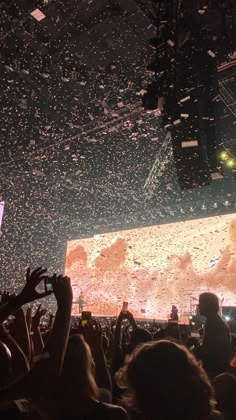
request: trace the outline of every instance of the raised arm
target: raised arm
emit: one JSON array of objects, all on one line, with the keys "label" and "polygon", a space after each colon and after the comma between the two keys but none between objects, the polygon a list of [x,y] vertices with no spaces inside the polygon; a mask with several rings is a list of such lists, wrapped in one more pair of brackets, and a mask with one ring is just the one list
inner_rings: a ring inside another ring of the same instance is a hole
[{"label": "raised arm", "polygon": [[43,352],[44,348],[44,342],[41,334],[40,327],[40,321],[42,317],[46,314],[47,310],[41,307],[41,303],[37,309],[33,317],[32,318],[32,336],[34,352],[34,355],[38,355]]},{"label": "raised arm", "polygon": [[57,302],[58,307],[53,326],[52,332],[50,335],[45,347],[44,352],[49,354],[51,362],[50,370],[52,370],[56,375],[60,375],[68,342],[70,330],[71,318],[72,298],[73,296],[70,278],[65,276],[58,276],[58,278],[55,274],[52,280],[53,289]]},{"label": "raised arm", "polygon": [[6,344],[10,351],[11,352],[12,360],[13,379],[14,381],[21,377],[29,371],[29,364],[27,359],[24,353],[18,344],[12,337],[7,330],[4,325],[0,325],[0,340],[5,344]]},{"label": "raised arm", "polygon": [[129,322],[133,330],[137,328],[137,325],[132,313],[128,311],[127,312],[125,315],[125,320],[126,318]]},{"label": "raised arm", "polygon": [[124,313],[120,312],[119,316],[118,316],[115,328],[113,344],[112,355],[112,372],[115,373],[121,366],[123,361],[122,359],[123,357],[121,345],[121,332],[122,322],[124,319]]},{"label": "raised arm", "polygon": [[24,353],[29,363],[30,363],[31,359],[31,348],[30,335],[29,337],[30,332],[28,329],[28,327],[25,314],[23,309],[19,308],[14,315],[15,315],[15,326],[13,334],[12,333],[13,337]]},{"label": "raised arm", "polygon": [[0,307],[0,324],[2,324],[12,313],[16,312],[19,308],[25,304],[44,297],[52,293],[50,292],[45,292],[41,293],[35,290],[36,288],[41,281],[45,278],[45,274],[48,269],[43,269],[40,267],[31,272],[29,267],[26,274],[26,281],[25,285],[20,293],[12,299],[11,299],[6,303]]},{"label": "raised arm", "polygon": [[53,390],[57,385],[58,376],[60,375],[63,363],[68,341],[70,329],[70,320],[72,301],[72,290],[70,280],[68,277],[58,276],[54,275],[52,281],[54,293],[57,301],[58,307],[52,331],[42,354],[38,356],[32,369],[26,376],[16,383],[5,389],[0,390],[0,400],[5,399],[30,398],[47,397],[48,395],[52,395]]},{"label": "raised arm", "polygon": [[102,329],[99,323],[94,320],[93,319],[87,327],[83,329],[83,334],[85,339],[89,345],[92,352],[95,364],[95,377],[98,387],[106,389],[111,391],[112,386],[110,374],[108,370],[107,363],[103,349],[102,344]]}]

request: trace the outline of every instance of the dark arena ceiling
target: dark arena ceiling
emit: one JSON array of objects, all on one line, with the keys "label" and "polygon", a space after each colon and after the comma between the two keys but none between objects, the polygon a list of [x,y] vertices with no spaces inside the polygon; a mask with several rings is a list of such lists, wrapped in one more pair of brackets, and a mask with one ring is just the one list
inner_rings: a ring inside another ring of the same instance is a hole
[{"label": "dark arena ceiling", "polygon": [[[169,150],[160,155],[167,134],[161,127],[161,119],[157,112],[147,113],[142,107],[142,97],[152,76],[146,68],[153,57],[153,48],[148,44],[156,31],[153,21],[154,0],[41,0],[9,0],[0,2],[1,137],[0,148],[0,169],[1,197],[5,204],[1,241],[1,263],[2,281],[14,280],[14,288],[18,286],[19,273],[29,264],[46,264],[55,269],[62,268],[66,239],[92,235],[96,233],[193,218],[236,211],[235,172],[229,168],[224,170],[224,179],[213,182],[208,186],[182,192],[177,182],[173,159]],[[220,77],[231,94],[230,107],[221,99],[220,125],[222,141],[225,147],[236,153],[236,95],[236,68],[233,54],[230,58],[222,55]],[[157,157],[155,177],[147,189],[143,188]],[[43,19],[38,21],[31,14],[36,8],[43,13]],[[196,1],[191,3],[213,3]]]}]

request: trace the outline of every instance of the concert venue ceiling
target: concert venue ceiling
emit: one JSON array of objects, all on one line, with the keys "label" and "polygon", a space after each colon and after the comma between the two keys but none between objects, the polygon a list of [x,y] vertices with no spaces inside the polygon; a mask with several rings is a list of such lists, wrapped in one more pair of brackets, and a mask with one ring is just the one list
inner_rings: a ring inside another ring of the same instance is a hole
[{"label": "concert venue ceiling", "polygon": [[[53,268],[63,267],[63,253],[67,238],[91,235],[98,232],[103,232],[234,211],[236,203],[235,178],[232,169],[226,170],[224,178],[206,187],[182,192],[178,185],[171,155],[161,165],[161,174],[154,183],[151,192],[144,189],[145,182],[167,133],[161,129],[160,117],[155,113],[146,113],[142,107],[142,96],[151,77],[145,68],[154,55],[148,41],[156,34],[152,19],[153,0],[24,0],[0,2],[1,139],[0,144],[0,168],[1,196],[5,203],[1,240],[2,281],[19,278],[19,272],[29,264],[48,264]],[[231,104],[231,112],[222,100],[220,117],[222,140],[226,147],[236,152],[235,140],[235,99]],[[221,74],[234,98],[236,94],[235,72],[236,66]]]}]

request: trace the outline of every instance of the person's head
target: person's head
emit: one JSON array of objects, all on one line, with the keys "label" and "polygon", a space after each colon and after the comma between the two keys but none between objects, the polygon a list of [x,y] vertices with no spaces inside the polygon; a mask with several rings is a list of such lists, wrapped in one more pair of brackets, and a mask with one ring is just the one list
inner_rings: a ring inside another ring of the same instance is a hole
[{"label": "person's head", "polygon": [[12,374],[12,362],[11,353],[7,346],[2,342],[0,342],[0,387],[3,387],[9,384]]},{"label": "person's head", "polygon": [[189,351],[183,346],[167,340],[161,340],[161,341],[144,344],[135,350],[130,357],[124,370],[121,386],[126,384],[127,390],[125,401],[140,411],[149,420],[156,419],[157,415],[160,420],[190,419],[195,420],[202,420],[207,419],[212,412],[215,404],[213,397],[213,391],[207,376],[204,370]]},{"label": "person's head", "polygon": [[235,397],[236,393],[236,377],[229,373],[224,373],[214,378],[213,383],[215,390],[216,398],[219,409],[223,414],[225,420],[232,420],[236,419],[236,401]]},{"label": "person's head", "polygon": [[216,315],[219,311],[219,302],[218,298],[215,294],[208,292],[204,292],[206,293],[202,293],[199,297],[199,307],[200,315],[207,317]]},{"label": "person's head", "polygon": [[98,391],[94,376],[94,364],[90,349],[82,335],[72,335],[69,340],[63,366],[60,384],[60,397],[66,400],[76,400],[77,401],[86,400],[90,398],[94,398],[98,395]]}]

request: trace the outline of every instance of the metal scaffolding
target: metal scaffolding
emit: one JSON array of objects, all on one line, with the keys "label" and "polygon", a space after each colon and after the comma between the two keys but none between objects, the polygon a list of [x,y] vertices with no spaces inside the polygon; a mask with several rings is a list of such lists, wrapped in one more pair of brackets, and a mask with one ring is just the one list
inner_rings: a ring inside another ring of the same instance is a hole
[{"label": "metal scaffolding", "polygon": [[168,132],[161,146],[154,163],[151,169],[144,185],[144,189],[146,192],[151,194],[154,186],[155,186],[155,188],[158,186],[159,180],[164,173],[166,169],[168,163],[172,157],[173,154],[171,142],[171,134],[172,133]]},{"label": "metal scaffolding", "polygon": [[230,89],[229,89],[224,81],[219,81],[219,85],[220,97],[223,102],[235,119],[236,117],[236,98],[235,96]]}]

